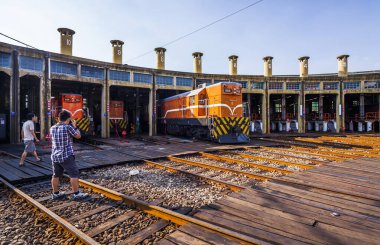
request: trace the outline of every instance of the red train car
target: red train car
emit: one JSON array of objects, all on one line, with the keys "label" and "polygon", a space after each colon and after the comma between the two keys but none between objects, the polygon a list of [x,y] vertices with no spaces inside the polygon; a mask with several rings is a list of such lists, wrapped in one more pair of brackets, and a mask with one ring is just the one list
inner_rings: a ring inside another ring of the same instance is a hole
[{"label": "red train car", "polygon": [[110,109],[109,114],[109,118],[112,119],[124,119],[124,103],[123,101],[119,101],[111,100],[109,106],[110,104],[109,109]]},{"label": "red train car", "polygon": [[116,136],[120,130],[125,130],[127,127],[128,122],[126,113],[124,110],[124,102],[122,101],[111,100],[109,104],[109,114],[110,126],[113,130],[114,129]]},{"label": "red train car", "polygon": [[90,130],[90,122],[87,113],[84,113],[84,108],[86,107],[84,102],[84,98],[79,94],[68,94],[64,93],[60,94],[58,98],[51,98],[52,110],[52,119],[56,122],[58,121],[58,117],[59,113],[63,110],[67,111],[71,113],[71,118],[77,121],[77,125],[80,130],[86,133]]}]

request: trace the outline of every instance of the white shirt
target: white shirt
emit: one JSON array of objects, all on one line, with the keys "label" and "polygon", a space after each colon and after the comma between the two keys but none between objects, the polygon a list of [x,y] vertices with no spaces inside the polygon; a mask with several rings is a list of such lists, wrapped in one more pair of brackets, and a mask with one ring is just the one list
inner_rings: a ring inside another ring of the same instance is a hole
[{"label": "white shirt", "polygon": [[22,129],[24,134],[24,141],[29,140],[34,140],[34,135],[33,137],[32,131],[34,131],[34,124],[32,120],[27,120],[29,121],[26,121],[23,125]]}]

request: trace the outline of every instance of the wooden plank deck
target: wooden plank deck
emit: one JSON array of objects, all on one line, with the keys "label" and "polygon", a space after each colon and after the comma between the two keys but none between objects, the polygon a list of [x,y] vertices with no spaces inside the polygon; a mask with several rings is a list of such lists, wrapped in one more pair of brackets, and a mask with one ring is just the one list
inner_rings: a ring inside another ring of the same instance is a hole
[{"label": "wooden plank deck", "polygon": [[[235,192],[220,200],[199,210],[194,217],[269,243],[290,244],[380,244],[380,190],[379,186],[380,176],[377,171],[380,166],[380,158],[367,159],[363,158],[337,163],[331,163],[306,171],[288,175],[284,179],[308,185],[293,184],[280,181],[266,182],[259,185],[253,189],[249,189],[239,192]],[[193,227],[184,224],[180,229],[164,239],[161,244],[186,244],[193,239],[198,239],[200,244],[215,243],[205,238],[199,237],[199,232],[194,232]],[[322,186],[325,188],[317,188],[311,186]],[[220,244],[229,244],[229,242],[220,242]]]},{"label": "wooden plank deck", "polygon": [[[114,147],[108,147],[103,150],[87,145],[78,143],[74,143],[76,162],[80,170],[95,168],[129,162],[138,161],[143,159],[147,160],[160,157],[164,157],[169,155],[187,152],[201,151],[209,149],[237,147],[233,145],[230,146],[226,145],[222,146],[209,142],[196,142],[172,139],[174,141],[169,144],[146,144],[142,143],[138,144],[126,143],[129,146],[121,147],[124,142],[115,141],[121,143]],[[47,178],[51,176],[51,171],[28,163],[22,168],[18,167],[18,159],[12,159],[11,161],[0,159],[0,176],[11,182],[17,182],[35,179]],[[50,150],[48,145],[39,144],[37,146],[40,157],[44,161],[37,163],[51,170]],[[19,156],[23,150],[23,144],[15,145],[1,145],[0,150]],[[102,139],[106,144],[109,140],[112,144],[116,139]],[[28,160],[34,162],[35,158],[29,155]]]}]

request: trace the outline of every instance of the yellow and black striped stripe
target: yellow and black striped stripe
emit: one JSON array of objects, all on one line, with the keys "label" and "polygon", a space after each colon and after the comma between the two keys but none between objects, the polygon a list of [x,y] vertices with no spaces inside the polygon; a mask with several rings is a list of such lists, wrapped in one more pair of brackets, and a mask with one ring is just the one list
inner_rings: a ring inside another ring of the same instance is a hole
[{"label": "yellow and black striped stripe", "polygon": [[225,135],[231,133],[231,129],[240,129],[241,133],[248,136],[249,132],[249,121],[248,117],[215,117],[213,121],[213,126],[212,133],[215,139],[218,139],[221,135]]},{"label": "yellow and black striped stripe", "polygon": [[75,119],[77,123],[77,127],[82,131],[87,133],[88,132],[90,127],[90,123],[89,118],[85,117],[79,119]]},{"label": "yellow and black striped stripe", "polygon": [[110,119],[110,128],[115,128],[113,127],[117,124],[119,129],[124,130],[127,128],[127,120],[123,119]]}]

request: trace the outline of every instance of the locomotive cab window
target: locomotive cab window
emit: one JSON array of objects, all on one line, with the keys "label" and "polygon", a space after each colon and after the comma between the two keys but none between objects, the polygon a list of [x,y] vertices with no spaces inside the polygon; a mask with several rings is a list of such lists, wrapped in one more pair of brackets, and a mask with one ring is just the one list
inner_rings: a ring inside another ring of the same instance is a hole
[{"label": "locomotive cab window", "polygon": [[224,87],[224,93],[231,93],[232,91],[233,90],[225,86]]},{"label": "locomotive cab window", "polygon": [[199,96],[199,105],[205,105],[205,98],[203,94]]},{"label": "locomotive cab window", "polygon": [[195,105],[195,96],[191,96],[189,101],[190,103],[190,105]]}]

